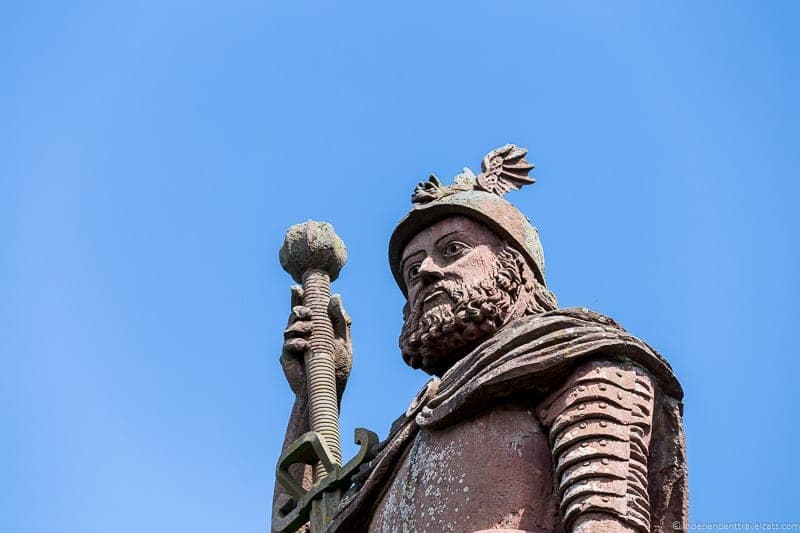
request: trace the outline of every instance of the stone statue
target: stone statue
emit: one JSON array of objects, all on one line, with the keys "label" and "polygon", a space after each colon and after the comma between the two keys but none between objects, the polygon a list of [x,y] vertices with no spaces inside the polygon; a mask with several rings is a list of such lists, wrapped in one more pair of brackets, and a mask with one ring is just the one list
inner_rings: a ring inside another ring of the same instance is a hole
[{"label": "stone statue", "polygon": [[[311,436],[317,453],[290,451],[296,465],[282,471],[275,493],[273,527],[289,511],[319,496],[300,497],[315,484],[328,484],[320,493],[336,496],[316,506],[326,507],[325,519],[300,527],[337,532],[380,531],[565,531],[576,532],[671,531],[674,523],[687,524],[687,477],[682,417],[682,390],[666,360],[611,319],[584,308],[560,309],[545,281],[544,256],[536,228],[504,196],[506,192],[533,183],[525,150],[509,144],[487,154],[477,177],[467,168],[447,187],[434,176],[417,186],[412,196],[413,207],[392,234],[388,253],[392,272],[407,301],[399,344],[404,362],[433,376],[394,424],[387,438],[374,445],[361,433],[363,453],[346,467],[328,458],[329,478],[316,462],[327,453],[326,437]],[[301,441],[311,451],[310,441],[299,438],[315,426],[309,422],[309,395],[305,370],[317,326],[301,287],[292,288],[292,306],[281,363],[296,398],[284,446]],[[350,321],[337,295],[326,306],[333,334],[328,346],[331,384],[335,381],[336,403],[341,397],[351,368]]]}]

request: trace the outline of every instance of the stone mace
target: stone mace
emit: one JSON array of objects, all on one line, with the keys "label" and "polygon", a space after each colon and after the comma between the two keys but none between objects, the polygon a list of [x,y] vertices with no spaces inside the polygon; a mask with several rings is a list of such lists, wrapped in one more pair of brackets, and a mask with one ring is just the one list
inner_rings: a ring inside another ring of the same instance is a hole
[{"label": "stone mace", "polygon": [[[304,359],[309,405],[310,430],[318,433],[337,465],[342,465],[342,458],[338,419],[338,411],[334,356],[334,332],[328,312],[328,305],[331,297],[330,282],[336,280],[347,258],[346,248],[329,223],[310,220],[289,228],[279,254],[280,264],[303,289],[303,304],[311,310],[312,329],[309,348]],[[327,474],[321,463],[316,463],[314,470],[314,481],[317,482]]]}]

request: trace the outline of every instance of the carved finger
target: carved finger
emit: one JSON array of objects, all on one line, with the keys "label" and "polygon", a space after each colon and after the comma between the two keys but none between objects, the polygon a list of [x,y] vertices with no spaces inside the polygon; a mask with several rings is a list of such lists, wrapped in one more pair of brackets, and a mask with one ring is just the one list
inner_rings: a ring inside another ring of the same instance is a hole
[{"label": "carved finger", "polygon": [[290,324],[284,331],[284,338],[308,337],[311,333],[313,326],[312,322],[305,320],[297,320]]},{"label": "carved finger", "polygon": [[311,318],[311,309],[301,305],[292,307],[292,312],[290,318],[290,323],[299,320],[307,320]]},{"label": "carved finger", "polygon": [[306,339],[300,338],[291,338],[286,340],[284,344],[284,351],[293,355],[301,355],[308,349],[309,343]]}]

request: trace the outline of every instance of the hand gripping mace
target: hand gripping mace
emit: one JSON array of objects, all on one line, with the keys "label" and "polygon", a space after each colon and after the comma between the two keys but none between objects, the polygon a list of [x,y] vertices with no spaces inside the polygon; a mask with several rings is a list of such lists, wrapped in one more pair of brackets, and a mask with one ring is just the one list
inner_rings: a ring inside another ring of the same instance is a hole
[{"label": "hand gripping mace", "polygon": [[[349,486],[351,477],[360,464],[371,459],[371,448],[377,441],[377,435],[367,430],[356,428],[356,442],[361,447],[357,456],[343,467],[340,441],[334,355],[334,332],[328,312],[330,297],[330,282],[336,279],[347,258],[346,248],[329,223],[310,221],[289,228],[279,255],[280,263],[295,281],[303,284],[303,302],[311,311],[312,333],[304,364],[307,384],[310,430],[285,449],[279,460],[276,475],[283,487],[293,496],[296,503],[293,509],[274,509],[272,528],[280,532],[293,531],[309,520],[312,533],[322,532],[331,519],[340,499],[341,491]],[[288,472],[288,467],[297,463],[314,465],[314,486],[306,491]]]}]

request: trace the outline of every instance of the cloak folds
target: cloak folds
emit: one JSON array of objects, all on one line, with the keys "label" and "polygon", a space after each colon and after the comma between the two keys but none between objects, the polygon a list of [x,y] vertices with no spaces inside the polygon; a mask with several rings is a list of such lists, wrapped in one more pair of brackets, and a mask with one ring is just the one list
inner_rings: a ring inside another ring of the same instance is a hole
[{"label": "cloak folds", "polygon": [[405,451],[420,430],[443,428],[505,399],[528,398],[533,405],[558,388],[577,365],[595,359],[635,363],[650,372],[656,386],[648,464],[648,489],[651,531],[671,531],[674,523],[687,524],[688,500],[685,449],[682,419],[682,389],[668,363],[645,343],[628,333],[612,319],[583,308],[571,308],[558,310],[516,320],[477,347],[443,375],[440,381],[430,380],[404,414],[392,426],[389,437],[380,444],[377,456],[356,476],[354,485],[343,498],[328,532],[349,532],[365,530]]}]

